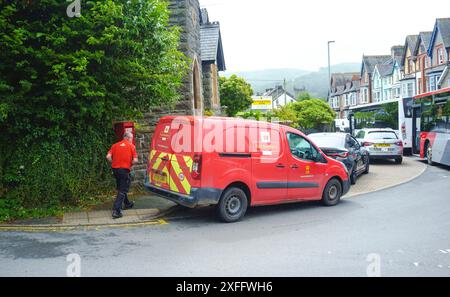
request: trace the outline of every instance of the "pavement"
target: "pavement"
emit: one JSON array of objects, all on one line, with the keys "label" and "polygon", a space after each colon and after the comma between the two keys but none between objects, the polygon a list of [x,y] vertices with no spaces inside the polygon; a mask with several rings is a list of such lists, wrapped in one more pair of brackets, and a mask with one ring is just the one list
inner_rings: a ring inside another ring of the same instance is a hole
[{"label": "pavement", "polygon": [[427,164],[416,157],[404,157],[402,165],[395,164],[395,162],[391,160],[375,160],[371,161],[370,170],[369,174],[360,176],[357,181],[356,185],[352,186],[348,194],[343,198],[350,198],[394,187],[408,182],[418,177],[424,173],[427,168]]},{"label": "pavement", "polygon": [[[112,201],[96,207],[91,211],[66,213],[62,219],[54,218],[48,218],[36,220],[26,220],[0,225],[0,230],[45,230],[45,228],[54,229],[72,229],[78,227],[102,227],[129,226],[143,224],[152,224],[166,215],[176,208],[176,204],[165,199],[152,195],[140,195],[135,200],[135,208],[131,210],[123,211],[124,217],[116,220],[112,220],[111,213]],[[376,161],[371,165],[369,174],[361,176],[358,180],[356,185],[352,186],[351,191],[343,198],[350,198],[400,185],[418,177],[426,170],[427,166],[417,158],[412,157],[410,158],[404,158],[404,162],[400,165],[396,164],[392,161]]]},{"label": "pavement", "polygon": [[226,224],[218,222],[213,208],[196,209],[192,210],[180,208],[165,217],[167,224],[152,225],[136,228],[106,228],[60,232],[0,232],[0,276],[67,276],[72,270],[75,258],[80,276],[133,276],[208,277],[347,276],[361,277],[372,276],[450,276],[450,167],[427,167],[426,172],[413,181],[396,187],[343,200],[337,207],[324,207],[318,202],[252,208],[240,223]]}]

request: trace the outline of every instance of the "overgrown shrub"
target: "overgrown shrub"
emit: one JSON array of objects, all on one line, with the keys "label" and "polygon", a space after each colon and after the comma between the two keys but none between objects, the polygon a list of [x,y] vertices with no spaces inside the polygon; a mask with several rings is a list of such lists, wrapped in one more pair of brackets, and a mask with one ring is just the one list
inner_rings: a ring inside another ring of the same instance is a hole
[{"label": "overgrown shrub", "polygon": [[65,14],[69,2],[57,0],[26,1],[0,1],[0,220],[40,213],[39,209],[57,210],[67,206],[77,206],[86,202],[103,187],[109,176],[108,164],[103,159],[113,139],[112,124],[114,120],[134,119],[156,106],[170,107],[176,102],[187,64],[185,56],[178,51],[179,29],[169,26],[169,12],[165,0],[113,0],[82,1],[81,18],[70,18]]}]

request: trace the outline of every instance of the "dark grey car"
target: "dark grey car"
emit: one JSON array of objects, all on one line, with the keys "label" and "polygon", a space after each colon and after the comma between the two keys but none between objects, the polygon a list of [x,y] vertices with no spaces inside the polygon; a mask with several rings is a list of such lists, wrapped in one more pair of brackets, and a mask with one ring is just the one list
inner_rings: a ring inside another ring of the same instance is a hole
[{"label": "dark grey car", "polygon": [[370,164],[368,151],[363,147],[359,143],[356,139],[349,134],[345,133],[317,133],[308,135],[308,136],[326,155],[344,163],[348,170],[352,184],[355,184],[357,179],[360,175],[369,173]]}]

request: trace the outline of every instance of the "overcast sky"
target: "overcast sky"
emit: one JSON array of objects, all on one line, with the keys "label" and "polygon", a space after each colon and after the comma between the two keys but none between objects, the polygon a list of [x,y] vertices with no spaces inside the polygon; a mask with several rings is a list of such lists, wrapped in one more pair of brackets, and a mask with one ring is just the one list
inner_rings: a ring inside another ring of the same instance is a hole
[{"label": "overcast sky", "polygon": [[416,34],[420,31],[432,31],[436,18],[450,17],[450,0],[430,0],[426,1],[412,0],[342,0],[338,1],[322,0],[200,0],[201,6],[208,9],[211,21],[220,21],[227,67],[228,71],[242,71],[277,68],[297,68],[307,70],[316,70],[327,65],[327,40],[335,40],[336,44],[332,45],[332,64],[347,62],[360,62],[362,54],[389,54],[392,45],[404,44],[406,35]]}]

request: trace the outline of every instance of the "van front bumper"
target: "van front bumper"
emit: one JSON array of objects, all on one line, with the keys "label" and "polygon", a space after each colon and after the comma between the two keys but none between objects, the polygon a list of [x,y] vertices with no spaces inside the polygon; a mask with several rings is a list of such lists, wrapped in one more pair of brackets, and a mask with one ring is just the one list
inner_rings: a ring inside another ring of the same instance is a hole
[{"label": "van front bumper", "polygon": [[190,208],[195,208],[201,206],[217,205],[219,202],[223,191],[219,189],[205,188],[192,188],[190,195],[185,195],[168,190],[157,187],[153,185],[146,184],[145,187],[151,192],[161,197],[169,200],[180,205]]}]

